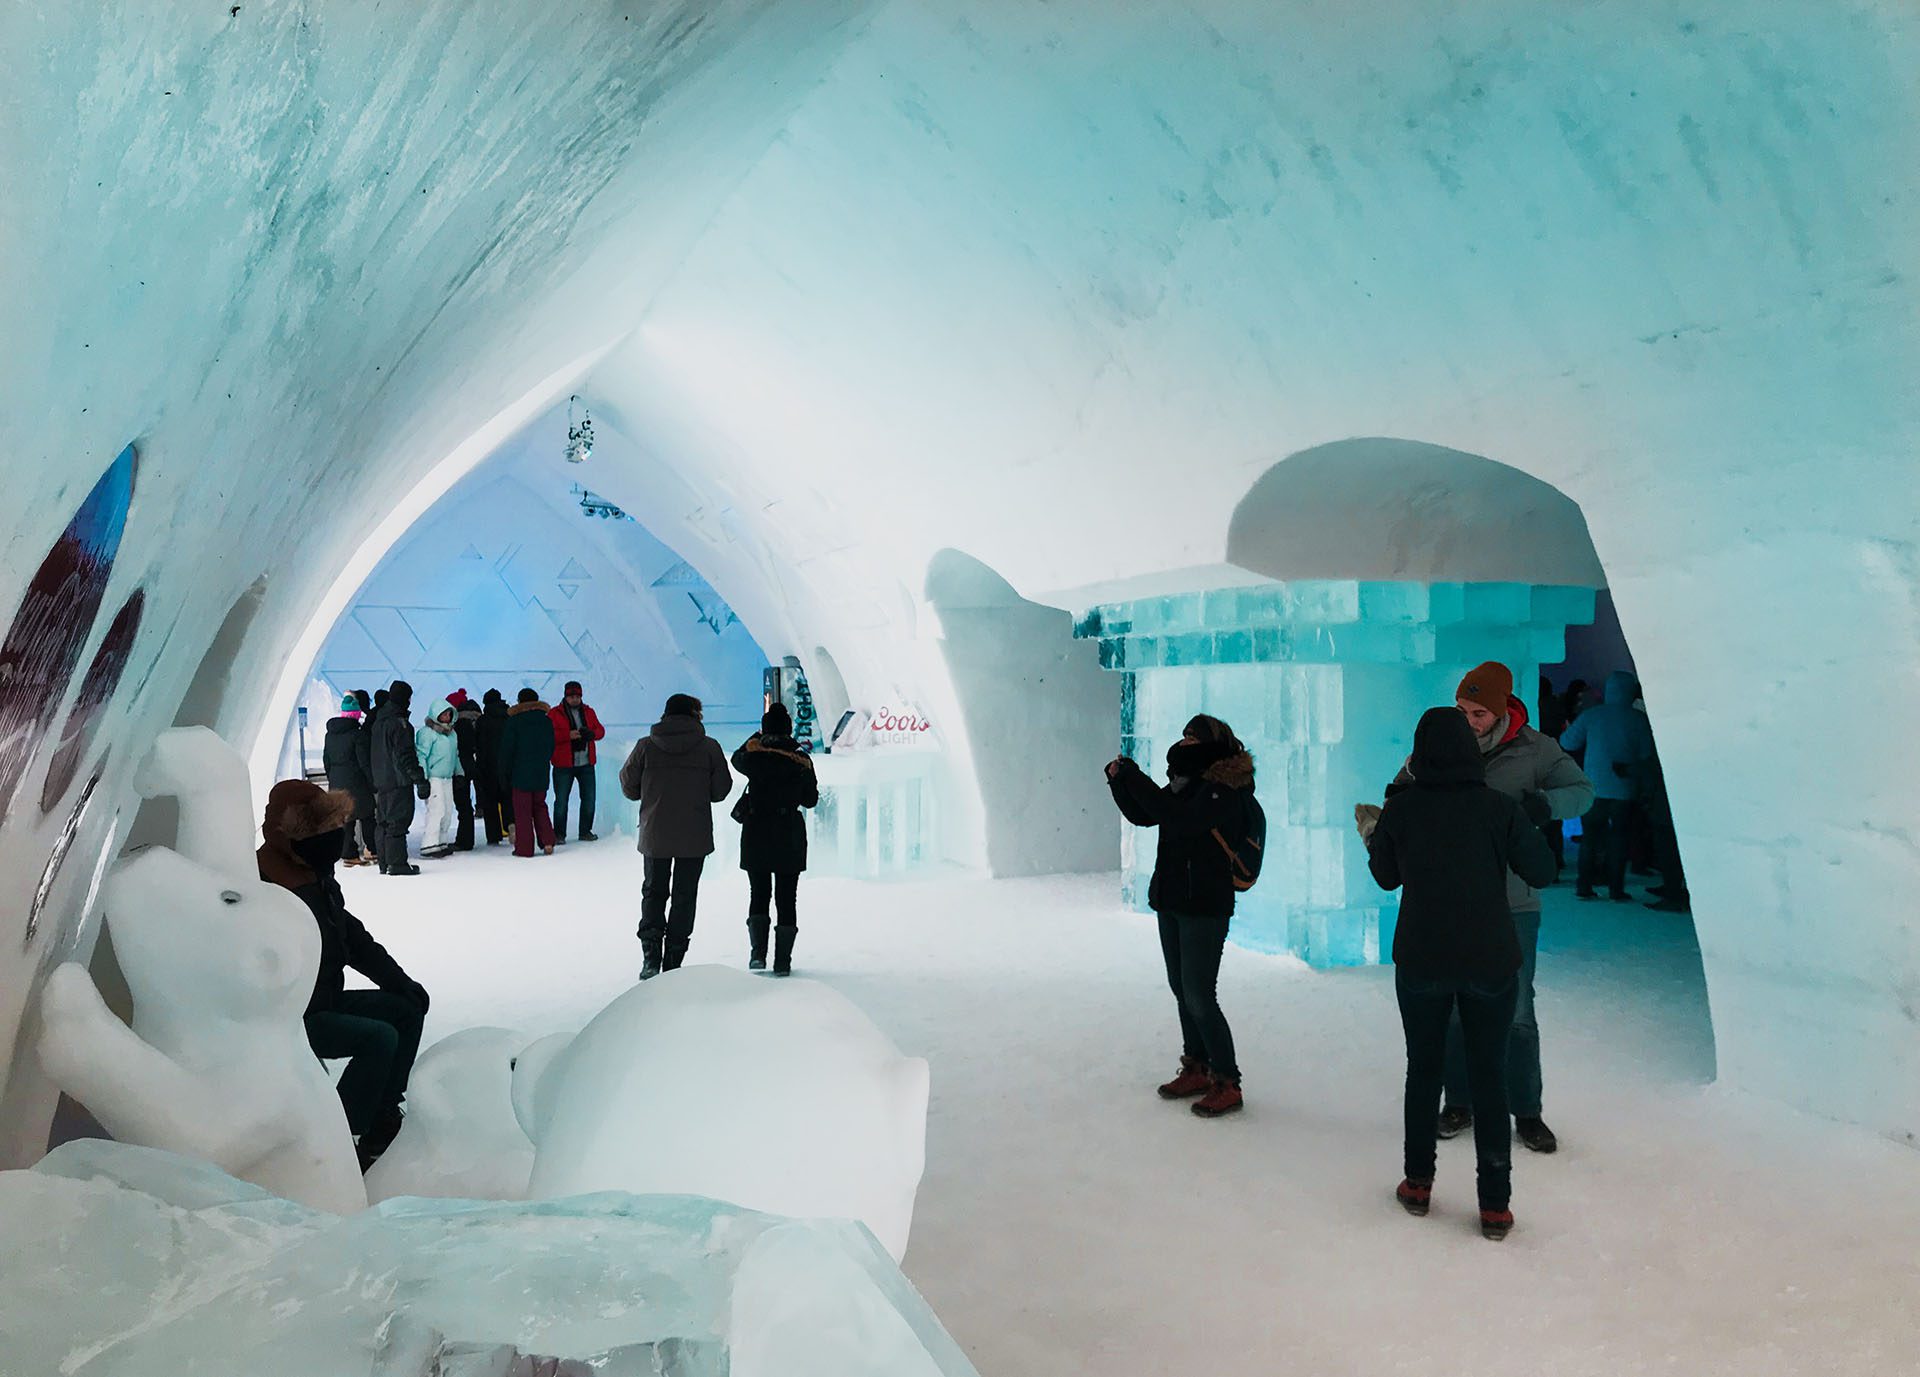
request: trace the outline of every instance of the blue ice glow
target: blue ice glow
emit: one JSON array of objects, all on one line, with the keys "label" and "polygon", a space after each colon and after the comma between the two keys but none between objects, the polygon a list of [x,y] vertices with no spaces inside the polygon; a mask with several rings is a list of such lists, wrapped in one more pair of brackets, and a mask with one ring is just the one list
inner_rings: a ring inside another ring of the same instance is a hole
[{"label": "blue ice glow", "polygon": [[[1521,689],[1536,682],[1539,666],[1563,659],[1566,627],[1592,621],[1596,594],[1591,589],[1540,585],[1371,582],[1338,579],[1220,589],[1096,607],[1076,623],[1075,635],[1099,641],[1102,666],[1124,674],[1120,749],[1154,773],[1192,715],[1203,712],[1227,720],[1255,757],[1258,790],[1270,824],[1261,883],[1241,899],[1231,935],[1238,944],[1263,952],[1292,952],[1316,967],[1377,963],[1390,947],[1396,903],[1371,882],[1351,818],[1354,803],[1376,801],[1410,749],[1413,728],[1423,709],[1450,701],[1464,671],[1489,659],[1507,664]],[[1123,823],[1123,887],[1128,904],[1144,910],[1154,842]]]}]

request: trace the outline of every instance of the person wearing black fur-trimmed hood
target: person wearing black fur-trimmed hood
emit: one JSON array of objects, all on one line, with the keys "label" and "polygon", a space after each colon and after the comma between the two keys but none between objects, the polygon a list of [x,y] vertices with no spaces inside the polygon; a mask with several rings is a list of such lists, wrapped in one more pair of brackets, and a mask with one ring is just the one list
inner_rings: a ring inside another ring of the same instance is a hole
[{"label": "person wearing black fur-trimmed hood", "polygon": [[1243,1098],[1231,1031],[1217,999],[1217,979],[1236,898],[1235,859],[1227,839],[1248,834],[1254,783],[1254,762],[1226,722],[1203,715],[1192,718],[1167,755],[1168,785],[1158,785],[1131,759],[1122,755],[1105,767],[1110,789],[1123,816],[1137,826],[1160,828],[1157,855],[1149,892],[1149,906],[1156,912],[1168,983],[1175,996],[1183,1040],[1179,1074],[1157,1090],[1167,1100],[1194,1099],[1192,1111],[1202,1117],[1216,1117],[1242,1108]]},{"label": "person wearing black fur-trimmed hood", "polygon": [[749,875],[749,970],[765,970],[772,911],[777,904],[779,922],[774,934],[773,976],[790,976],[792,952],[797,934],[797,887],[807,861],[807,828],[801,809],[816,807],[820,796],[814,765],[794,739],[792,718],[786,706],[776,703],[763,716],[760,732],[749,738],[732,756],[732,766],[748,783],[732,815],[742,825],[740,866]]},{"label": "person wearing black fur-trimmed hood", "polygon": [[1438,1113],[1446,1070],[1449,1023],[1457,1016],[1462,1028],[1472,1101],[1482,1231],[1488,1238],[1501,1239],[1512,1229],[1508,1062],[1523,969],[1523,948],[1509,896],[1509,874],[1536,888],[1552,882],[1552,850],[1521,804],[1490,783],[1487,760],[1468,718],[1455,708],[1434,708],[1420,718],[1405,783],[1377,813],[1365,805],[1356,811],[1372,874],[1382,889],[1403,891],[1392,949],[1396,990],[1407,1050],[1404,1110],[1404,1177],[1395,1195],[1410,1214],[1427,1214],[1435,1174]]}]

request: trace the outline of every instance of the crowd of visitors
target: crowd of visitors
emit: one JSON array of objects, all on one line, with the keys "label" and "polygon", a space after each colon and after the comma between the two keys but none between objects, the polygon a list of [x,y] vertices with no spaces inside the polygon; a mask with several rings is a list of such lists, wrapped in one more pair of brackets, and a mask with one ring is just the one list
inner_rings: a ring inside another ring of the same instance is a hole
[{"label": "crowd of visitors", "polygon": [[[1630,867],[1662,873],[1653,908],[1684,909],[1688,901],[1651,730],[1631,673],[1610,674],[1597,703],[1578,679],[1561,695],[1541,679],[1537,730],[1506,666],[1489,661],[1460,680],[1453,705],[1422,716],[1410,755],[1377,804],[1355,807],[1371,873],[1382,889],[1402,891],[1391,956],[1407,1054],[1401,1206],[1418,1216],[1430,1209],[1439,1140],[1474,1130],[1482,1233],[1497,1240],[1511,1231],[1511,1141],[1550,1155],[1559,1141],[1545,1121],[1535,983],[1542,890],[1557,882],[1564,858],[1564,823],[1581,820],[1576,895],[1626,900]],[[331,792],[299,779],[274,786],[264,819],[260,874],[301,896],[321,928],[323,957],[306,1024],[317,1053],[352,1058],[340,1090],[366,1161],[392,1140],[428,997],[346,908],[333,866],[378,863],[383,875],[418,875],[405,850],[417,799],[427,804],[423,858],[473,848],[475,797],[487,846],[511,840],[516,857],[554,854],[579,794],[579,840],[595,840],[597,745],[607,734],[576,681],[552,707],[528,686],[510,708],[494,688],[476,706],[460,688],[433,702],[420,728],[411,725],[412,686],[399,680],[375,698],[351,692],[326,730],[325,757]],[[641,981],[680,967],[691,944],[703,871],[716,846],[712,808],[731,794],[736,770],[748,783],[730,814],[741,827],[740,865],[749,877],[748,968],[791,973],[800,877],[808,865],[805,811],[820,800],[814,767],[783,704],[771,703],[757,731],[730,758],[705,730],[701,701],[678,693],[619,768],[620,790],[639,805]],[[1226,721],[1197,714],[1167,754],[1164,786],[1124,755],[1105,769],[1120,814],[1159,835],[1149,894],[1182,1040],[1178,1072],[1156,1092],[1212,1119],[1244,1107],[1240,1067],[1216,987],[1237,895],[1257,882],[1266,829],[1251,755]],[[343,989],[349,965],[375,983],[372,992]]]}]

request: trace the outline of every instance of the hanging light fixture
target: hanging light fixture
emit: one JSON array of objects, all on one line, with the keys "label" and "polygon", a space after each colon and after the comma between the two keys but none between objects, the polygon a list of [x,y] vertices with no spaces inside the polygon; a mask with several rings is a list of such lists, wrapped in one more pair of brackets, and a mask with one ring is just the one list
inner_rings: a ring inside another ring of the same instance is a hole
[{"label": "hanging light fixture", "polygon": [[[577,395],[569,398],[567,439],[565,453],[566,460],[573,463],[584,463],[592,456],[594,439],[590,413]],[[579,403],[579,421],[575,420],[575,405]]]}]

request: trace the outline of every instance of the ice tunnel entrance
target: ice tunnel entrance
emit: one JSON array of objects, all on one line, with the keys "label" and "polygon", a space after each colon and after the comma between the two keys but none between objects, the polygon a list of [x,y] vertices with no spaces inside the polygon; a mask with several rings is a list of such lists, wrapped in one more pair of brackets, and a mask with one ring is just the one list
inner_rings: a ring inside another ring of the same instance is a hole
[{"label": "ice tunnel entrance", "polygon": [[396,677],[414,685],[416,726],[434,700],[462,687],[475,700],[497,687],[511,704],[520,688],[531,687],[548,703],[559,702],[566,681],[579,680],[608,735],[598,750],[598,819],[617,827],[633,807],[622,800],[615,776],[630,745],[656,721],[669,694],[687,692],[703,700],[707,728],[729,752],[758,728],[767,657],[729,605],[698,570],[628,513],[591,487],[592,468],[566,464],[546,425],[525,430],[455,483],[380,560],[328,633],[313,663],[300,704],[307,712],[306,755],[301,759],[296,725],[289,721],[280,777],[319,770],[322,728],[349,689],[381,690]]},{"label": "ice tunnel entrance", "polygon": [[[1080,620],[1076,634],[1099,642],[1102,666],[1121,676],[1121,750],[1153,768],[1196,711],[1228,720],[1256,756],[1270,829],[1262,884],[1242,899],[1233,940],[1257,950],[1291,953],[1321,968],[1379,962],[1389,953],[1397,905],[1373,884],[1352,822],[1354,804],[1377,801],[1409,752],[1413,727],[1424,708],[1450,702],[1465,671],[1490,659],[1507,665],[1531,725],[1542,727],[1538,688],[1545,668],[1567,677],[1569,630],[1587,658],[1617,656],[1631,669],[1624,643],[1588,635],[1605,578],[1579,506],[1559,491],[1517,470],[1477,456],[1404,440],[1360,439],[1322,446],[1280,461],[1254,484],[1233,514],[1227,562],[1246,573],[1246,583],[1094,607]],[[1597,951],[1650,939],[1696,948],[1686,914],[1653,913],[1637,902],[1605,920],[1582,921],[1585,942]],[[1144,907],[1153,843],[1126,830],[1122,880],[1129,903]]]}]

